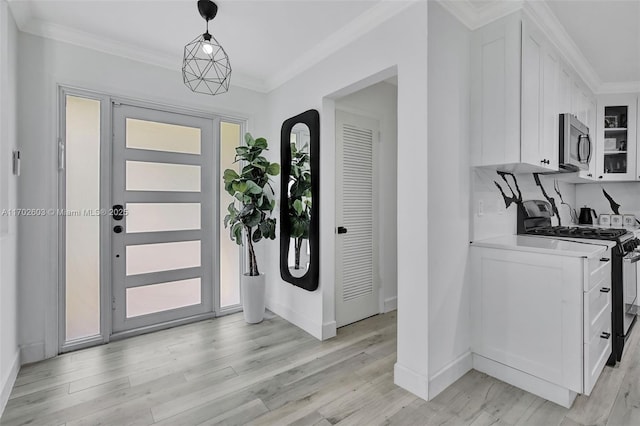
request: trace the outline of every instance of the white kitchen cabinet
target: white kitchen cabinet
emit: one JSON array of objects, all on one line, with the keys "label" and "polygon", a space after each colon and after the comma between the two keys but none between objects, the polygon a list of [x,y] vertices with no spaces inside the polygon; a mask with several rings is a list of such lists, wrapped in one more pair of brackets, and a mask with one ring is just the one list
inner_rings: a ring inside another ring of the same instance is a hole
[{"label": "white kitchen cabinet", "polygon": [[501,170],[519,172],[540,172],[558,170],[558,133],[560,58],[550,42],[524,12],[520,11],[482,27],[474,32],[472,52],[473,75],[472,82],[472,136],[473,162],[475,166],[495,166]]},{"label": "white kitchen cabinet", "polygon": [[637,105],[638,99],[636,95],[604,95],[598,97],[597,118],[596,176],[598,181],[633,181],[640,180],[640,174],[637,170],[638,157],[637,148]]},{"label": "white kitchen cabinet", "polygon": [[569,408],[578,393],[589,395],[602,371],[611,352],[611,263],[608,248],[599,246],[587,257],[571,256],[502,249],[471,245],[471,265],[474,281],[471,286],[472,349],[474,368]]}]

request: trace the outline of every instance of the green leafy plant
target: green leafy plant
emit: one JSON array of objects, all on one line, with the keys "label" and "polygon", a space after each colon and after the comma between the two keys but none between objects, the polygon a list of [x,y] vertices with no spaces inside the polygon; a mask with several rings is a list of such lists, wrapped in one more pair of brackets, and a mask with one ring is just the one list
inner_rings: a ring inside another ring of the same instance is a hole
[{"label": "green leafy plant", "polygon": [[289,178],[290,185],[288,202],[289,220],[291,236],[294,240],[295,259],[294,268],[300,270],[300,257],[302,244],[305,239],[309,239],[312,200],[311,187],[310,156],[308,152],[308,145],[304,145],[299,151],[295,143],[291,143],[291,170]]},{"label": "green leafy plant", "polygon": [[254,139],[250,133],[245,133],[246,146],[240,146],[236,148],[235,162],[240,162],[243,167],[239,175],[234,169],[225,169],[223,176],[226,191],[236,199],[228,207],[228,213],[224,220],[224,226],[230,228],[230,238],[239,245],[243,245],[243,234],[247,242],[249,258],[249,276],[258,276],[259,272],[254,248],[254,244],[265,238],[275,240],[276,219],[270,217],[275,205],[275,200],[271,199],[266,188],[268,187],[272,196],[276,194],[270,184],[270,176],[277,176],[280,172],[280,165],[276,163],[271,163],[261,154],[268,149],[267,139],[263,138]]}]

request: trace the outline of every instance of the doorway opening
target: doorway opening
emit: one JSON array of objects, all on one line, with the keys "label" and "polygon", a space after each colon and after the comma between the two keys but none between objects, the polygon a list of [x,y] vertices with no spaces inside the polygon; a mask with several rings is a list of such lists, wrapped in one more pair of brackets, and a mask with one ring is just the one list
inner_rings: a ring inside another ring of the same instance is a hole
[{"label": "doorway opening", "polygon": [[335,304],[336,326],[341,327],[374,315],[395,310],[397,306],[397,125],[397,77],[391,77],[335,100],[336,174],[336,224],[338,231],[336,235],[336,275]]}]

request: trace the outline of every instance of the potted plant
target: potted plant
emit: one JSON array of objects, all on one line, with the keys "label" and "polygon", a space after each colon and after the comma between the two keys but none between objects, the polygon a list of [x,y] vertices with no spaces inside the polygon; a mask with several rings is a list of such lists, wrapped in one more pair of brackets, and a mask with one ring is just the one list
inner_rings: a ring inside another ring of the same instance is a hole
[{"label": "potted plant", "polygon": [[309,163],[310,157],[307,144],[298,151],[296,143],[291,143],[291,165],[289,195],[289,219],[291,236],[294,240],[294,270],[300,270],[300,265],[301,251],[304,240],[308,240],[310,227],[312,199],[311,192],[311,175]]},{"label": "potted plant", "polygon": [[225,227],[230,227],[230,238],[239,245],[246,243],[248,251],[249,271],[241,276],[241,284],[242,300],[245,320],[249,323],[258,323],[263,320],[265,305],[265,276],[259,272],[254,245],[264,238],[275,239],[276,219],[270,217],[275,205],[275,200],[269,198],[275,194],[270,184],[270,176],[277,176],[280,172],[280,164],[270,162],[261,154],[269,147],[265,138],[254,139],[250,133],[245,133],[246,146],[240,146],[236,148],[236,162],[241,162],[242,168],[240,174],[231,169],[225,169],[223,176],[226,191],[236,199],[228,207],[228,213],[224,220]]}]

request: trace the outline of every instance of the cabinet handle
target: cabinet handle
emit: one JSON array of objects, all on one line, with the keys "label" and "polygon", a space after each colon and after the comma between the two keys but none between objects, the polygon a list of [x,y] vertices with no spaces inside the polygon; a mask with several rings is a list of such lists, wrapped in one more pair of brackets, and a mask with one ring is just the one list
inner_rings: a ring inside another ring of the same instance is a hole
[{"label": "cabinet handle", "polygon": [[597,178],[602,179],[603,179],[603,176],[600,176]]},{"label": "cabinet handle", "polygon": [[586,175],[589,177],[593,177],[594,176],[590,173]]},{"label": "cabinet handle", "polygon": [[602,262],[608,262],[611,260],[608,258],[604,258],[604,257],[599,260]]},{"label": "cabinet handle", "polygon": [[606,288],[604,287],[600,289],[600,292],[604,293],[608,293],[612,290],[610,288]]},{"label": "cabinet handle", "polygon": [[603,333],[599,336],[602,338],[606,340],[608,340],[610,338],[611,334],[606,332],[601,332]]}]

